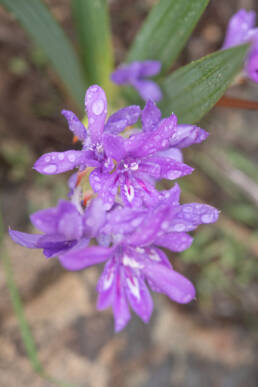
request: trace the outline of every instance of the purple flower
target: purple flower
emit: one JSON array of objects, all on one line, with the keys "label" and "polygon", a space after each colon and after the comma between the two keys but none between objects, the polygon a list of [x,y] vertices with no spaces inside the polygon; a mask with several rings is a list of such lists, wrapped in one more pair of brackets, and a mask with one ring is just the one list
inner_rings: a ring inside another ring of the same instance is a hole
[{"label": "purple flower", "polygon": [[161,120],[161,112],[152,101],[148,101],[142,113],[142,123],[143,131],[139,131],[129,137],[128,139],[108,133],[103,134],[103,145],[107,156],[116,161],[116,166],[112,173],[106,172],[97,167],[90,175],[90,182],[93,189],[97,193],[104,203],[107,209],[110,209],[114,203],[118,187],[120,187],[120,193],[123,203],[127,206],[134,206],[139,207],[143,205],[152,206],[158,201],[159,194],[155,188],[155,181],[159,179],[166,179],[173,180],[184,176],[191,173],[194,169],[182,163],[182,155],[179,148],[186,147],[194,143],[199,143],[208,137],[208,133],[199,127],[192,125],[177,125],[177,117],[173,114],[167,118]]},{"label": "purple flower", "polygon": [[132,125],[138,120],[140,113],[140,107],[134,105],[121,109],[114,114],[110,116],[106,123],[107,113],[107,102],[105,92],[101,87],[94,85],[87,90],[85,98],[85,105],[88,116],[88,130],[84,126],[73,112],[64,110],[62,112],[68,122],[69,129],[83,142],[83,148],[81,151],[71,150],[64,152],[53,152],[42,155],[35,163],[34,168],[39,172],[43,174],[59,174],[77,168],[84,169],[87,167],[97,167],[110,172],[114,166],[112,160],[106,156],[103,147],[103,137],[104,133],[109,133],[116,134],[124,130],[127,126]]},{"label": "purple flower", "polygon": [[147,80],[144,78],[153,76],[159,74],[161,69],[161,63],[158,61],[148,60],[146,61],[136,61],[131,63],[127,65],[123,65],[111,74],[111,80],[115,83],[119,85],[130,85],[134,87],[138,92],[142,98],[146,101],[150,99],[156,102],[160,101],[162,98],[162,93],[160,88],[155,81]]},{"label": "purple flower", "polygon": [[[33,225],[44,234],[31,234],[9,229],[9,234],[16,243],[28,248],[38,248],[43,249],[43,253],[47,258],[64,254],[69,251],[87,246],[91,237],[95,237],[99,227],[105,222],[105,214],[102,203],[96,199],[86,210],[84,214],[81,208],[80,212],[73,203],[64,200],[60,200],[57,207],[47,209],[38,211],[31,215],[30,219]],[[102,247],[106,257],[108,249]]]},{"label": "purple flower", "polygon": [[245,68],[248,75],[251,80],[257,83],[258,83],[258,36],[257,39],[255,43],[252,46],[248,54],[246,61]]},{"label": "purple flower", "polygon": [[251,47],[246,60],[245,69],[248,75],[254,82],[258,82],[258,29],[255,25],[256,13],[253,11],[248,11],[241,9],[235,14],[231,17],[229,22],[227,30],[225,39],[223,44],[222,49],[230,48],[231,47],[249,42],[251,43]]},{"label": "purple flower", "polygon": [[[78,270],[100,262],[107,261],[103,272],[99,280],[97,288],[99,294],[97,307],[101,310],[111,306],[113,310],[115,321],[115,330],[120,331],[125,327],[130,318],[129,305],[144,322],[148,322],[152,313],[153,303],[147,285],[154,291],[163,293],[173,300],[179,303],[189,303],[195,296],[195,290],[190,281],[174,270],[161,248],[166,248],[175,252],[180,252],[188,248],[192,242],[192,238],[186,233],[195,229],[201,224],[214,223],[218,217],[218,211],[213,207],[198,203],[192,203],[183,205],[179,204],[180,189],[176,184],[171,190],[161,193],[158,205],[150,209],[132,209],[125,207],[117,206],[107,214],[106,220],[99,230],[98,240],[103,246],[78,248],[61,255],[59,258],[63,266],[69,270]],[[100,248],[107,248],[106,252]]]}]

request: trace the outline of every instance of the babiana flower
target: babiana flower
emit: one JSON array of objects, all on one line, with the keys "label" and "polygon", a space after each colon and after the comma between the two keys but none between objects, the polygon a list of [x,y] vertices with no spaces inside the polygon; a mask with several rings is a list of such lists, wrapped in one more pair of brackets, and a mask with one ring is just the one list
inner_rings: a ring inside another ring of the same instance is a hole
[{"label": "babiana flower", "polygon": [[158,61],[148,60],[145,61],[135,61],[125,65],[121,66],[111,74],[111,80],[115,83],[119,85],[129,85],[135,88],[141,97],[142,99],[146,101],[150,99],[156,102],[160,101],[162,98],[162,92],[160,88],[157,83],[151,80],[147,80],[146,78],[160,74],[161,68],[161,62]]},{"label": "babiana flower", "polygon": [[254,82],[258,83],[258,29],[255,25],[256,15],[255,11],[246,11],[245,9],[241,9],[235,14],[231,17],[229,21],[225,38],[222,48],[223,49],[229,48],[238,45],[246,43],[250,43],[250,48],[246,58],[245,65],[245,70],[249,78]]},{"label": "babiana flower", "polygon": [[[31,234],[9,229],[10,236],[17,243],[25,247],[42,249],[47,258],[57,257],[64,268],[73,271],[81,270],[93,265],[105,263],[104,269],[97,284],[98,297],[97,308],[101,310],[111,306],[113,311],[116,331],[122,330],[129,322],[131,308],[146,324],[151,317],[153,306],[150,290],[164,294],[177,303],[187,303],[195,298],[195,289],[193,284],[181,274],[174,270],[163,249],[167,249],[173,252],[181,252],[190,247],[194,239],[188,233],[196,229],[199,225],[213,223],[218,219],[218,211],[213,207],[199,203],[179,204],[180,189],[177,183],[168,191],[158,191],[155,183],[161,179],[175,180],[192,172],[193,168],[183,163],[182,148],[201,142],[207,138],[208,133],[197,126],[178,124],[175,114],[163,119],[160,111],[152,100],[148,100],[143,110],[135,104],[119,110],[107,119],[107,101],[104,89],[94,84],[86,92],[85,103],[88,120],[87,129],[72,111],[62,111],[68,122],[69,128],[82,143],[82,149],[47,153],[37,160],[34,167],[38,172],[45,174],[55,174],[78,169],[68,180],[69,192],[69,200],[60,200],[56,207],[38,211],[31,215],[31,222],[41,233]],[[133,67],[137,78],[154,74],[155,64],[147,61],[141,67],[138,62]],[[144,80],[136,84],[146,93],[148,82]],[[89,179],[86,183],[82,181],[82,176]],[[89,182],[93,191],[88,192]],[[129,131],[125,131],[126,127],[131,127]],[[132,128],[139,121],[139,126]]]},{"label": "babiana flower", "polygon": [[[60,201],[58,207],[39,211],[31,216],[32,223],[45,234],[33,235],[10,230],[10,234],[14,241],[26,247],[43,249],[44,254],[48,257],[58,256],[61,263],[67,270],[81,270],[93,265],[106,262],[104,269],[97,286],[97,290],[99,294],[97,305],[99,310],[112,307],[115,320],[115,330],[119,331],[125,327],[130,318],[129,305],[144,322],[148,322],[152,313],[153,304],[149,289],[165,294],[174,301],[180,303],[189,303],[195,296],[195,289],[191,282],[173,269],[162,248],[168,249],[174,252],[180,252],[190,247],[193,239],[187,232],[194,230],[201,224],[214,223],[218,217],[218,211],[214,208],[205,204],[195,203],[180,205],[179,201],[180,193],[179,185],[175,185],[170,191],[161,191],[158,204],[151,208],[130,208],[115,204],[111,211],[105,211],[102,201],[98,198],[92,200],[86,210],[78,211],[74,205],[65,201]],[[92,244],[92,238],[98,241],[98,246]]]}]

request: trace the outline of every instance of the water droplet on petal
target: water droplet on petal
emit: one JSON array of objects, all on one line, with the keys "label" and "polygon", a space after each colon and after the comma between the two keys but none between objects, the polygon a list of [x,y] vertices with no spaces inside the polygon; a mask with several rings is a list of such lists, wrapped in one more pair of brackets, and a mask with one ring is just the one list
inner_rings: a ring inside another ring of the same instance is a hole
[{"label": "water droplet on petal", "polygon": [[70,162],[74,162],[75,160],[75,155],[74,154],[70,154],[68,155],[68,159]]},{"label": "water droplet on petal", "polygon": [[96,101],[92,104],[92,110],[95,115],[99,115],[103,113],[104,107],[104,101],[101,99],[100,99]]},{"label": "water droplet on petal", "polygon": [[45,167],[44,167],[43,171],[48,174],[55,173],[57,169],[56,165],[52,164],[49,165]]}]

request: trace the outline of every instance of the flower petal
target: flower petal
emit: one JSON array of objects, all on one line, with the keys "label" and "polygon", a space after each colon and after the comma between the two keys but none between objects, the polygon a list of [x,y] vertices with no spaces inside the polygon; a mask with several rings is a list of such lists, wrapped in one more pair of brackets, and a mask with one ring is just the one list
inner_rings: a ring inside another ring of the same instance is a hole
[{"label": "flower petal", "polygon": [[250,30],[254,27],[255,23],[256,15],[255,11],[248,11],[241,9],[235,14],[231,17],[228,26],[225,39],[222,48],[225,49],[237,45],[247,42],[249,37]]},{"label": "flower petal", "polygon": [[38,242],[39,240],[42,236],[42,234],[33,234],[21,232],[15,230],[9,229],[9,234],[15,243],[28,248],[38,248]]},{"label": "flower petal", "polygon": [[85,98],[85,105],[88,116],[88,131],[91,138],[93,145],[101,141],[101,139],[107,114],[107,101],[106,96],[104,91],[101,87],[97,85],[93,85],[87,90]]},{"label": "flower petal", "polygon": [[133,275],[133,271],[126,270],[126,294],[131,307],[138,316],[146,323],[148,322],[151,316],[153,309],[153,301],[149,291],[146,285],[143,280],[140,276]]},{"label": "flower petal", "polygon": [[165,178],[171,180],[179,178],[192,173],[194,169],[186,164],[182,163],[170,158],[157,156],[154,155],[147,158],[140,166],[140,171],[147,173],[157,179]]},{"label": "flower petal", "polygon": [[84,215],[84,233],[90,237],[96,237],[100,229],[104,224],[106,219],[106,212],[103,203],[100,199],[96,198],[91,201],[90,205],[86,208]]},{"label": "flower petal", "polygon": [[161,63],[160,61],[150,60],[145,60],[147,61],[138,62],[139,64],[139,77],[148,77],[156,75],[160,73],[161,69]]},{"label": "flower petal", "polygon": [[144,101],[148,101],[150,99],[155,102],[159,102],[162,98],[162,93],[161,89],[156,82],[149,80],[141,80],[137,79],[132,82],[132,84],[138,92]]},{"label": "flower petal", "polygon": [[109,133],[105,133],[103,136],[103,144],[105,152],[107,156],[114,159],[118,162],[122,160],[126,154],[125,149],[124,142],[125,144],[125,139],[118,135],[113,134]]},{"label": "flower petal", "polygon": [[87,135],[86,129],[82,123],[74,113],[68,110],[62,110],[62,114],[66,119],[68,121],[68,125],[70,130],[74,135],[78,137],[78,139],[82,141],[86,139]]},{"label": "flower petal", "polygon": [[164,206],[160,206],[149,210],[145,218],[141,224],[141,226],[137,228],[133,234],[127,237],[127,243],[138,247],[151,244],[156,238],[159,231],[160,231],[162,222],[163,222],[167,214],[168,210],[168,206]]},{"label": "flower petal", "polygon": [[105,247],[99,246],[92,246],[76,250],[72,250],[65,254],[60,256],[59,259],[64,268],[68,269],[73,271],[78,270],[103,262],[110,257],[113,253],[113,249]]},{"label": "flower petal", "polygon": [[118,332],[122,330],[127,324],[131,317],[130,312],[126,298],[124,286],[124,280],[125,280],[123,271],[121,269],[117,274],[116,279],[114,297],[113,306],[112,304],[115,323],[115,332]]},{"label": "flower petal", "polygon": [[66,240],[78,240],[82,237],[83,231],[83,224],[81,215],[74,205],[70,202],[64,200],[60,200],[58,207],[60,213],[60,217],[58,222],[57,229],[58,233],[64,235]]},{"label": "flower petal", "polygon": [[99,294],[98,296],[97,307],[98,310],[102,310],[107,308],[113,304],[115,288],[117,269],[114,259],[110,259],[106,264],[97,284],[97,290]]},{"label": "flower petal", "polygon": [[148,264],[142,269],[147,278],[151,280],[158,288],[170,298],[174,301],[182,304],[190,302],[195,296],[195,289],[192,283],[186,278],[180,274],[175,271],[168,268],[160,264],[150,263],[152,264]]},{"label": "flower petal", "polygon": [[171,148],[157,152],[157,155],[162,156],[160,157],[170,158],[182,163],[183,161],[183,155],[181,150],[173,147],[174,148]]},{"label": "flower petal", "polygon": [[33,225],[41,231],[45,233],[57,233],[57,228],[58,216],[59,212],[57,207],[53,208],[50,208],[42,210],[40,210],[30,215],[30,219]]},{"label": "flower petal", "polygon": [[181,148],[187,147],[193,145],[191,144],[200,143],[203,141],[208,137],[209,133],[202,129],[194,125],[190,125],[184,124],[182,125],[178,125],[175,132],[171,137],[169,140],[170,144],[172,147]]},{"label": "flower petal", "polygon": [[147,100],[146,104],[142,112],[141,121],[142,119],[142,127],[144,131],[151,131],[155,129],[161,119],[161,112],[156,105],[152,100]]},{"label": "flower petal", "polygon": [[258,31],[257,34],[257,42],[256,46],[252,47],[248,55],[246,62],[245,69],[249,77],[253,82],[258,83]]},{"label": "flower petal", "polygon": [[179,205],[180,195],[181,191],[180,187],[176,182],[173,187],[171,189],[164,191],[160,191],[160,200],[162,200],[162,203],[166,203],[173,207]]},{"label": "flower petal", "polygon": [[128,126],[132,125],[136,123],[140,115],[141,111],[140,107],[136,105],[133,105],[126,107],[119,110],[115,113],[110,116],[105,126],[105,131],[107,131],[114,134],[120,133],[122,131]]},{"label": "flower petal", "polygon": [[215,208],[211,206],[205,204],[195,203],[185,204],[180,206],[174,214],[169,226],[168,230],[175,232],[186,232],[191,231],[197,228],[201,224],[206,224],[213,223],[217,221],[219,215],[219,211]]},{"label": "flower petal", "polygon": [[176,129],[177,119],[173,113],[171,116],[161,121],[156,129],[150,132],[144,132],[132,135],[125,143],[125,148],[127,152],[135,157],[145,157],[154,153],[160,151],[169,147],[169,138],[172,136]]},{"label": "flower petal", "polygon": [[181,232],[170,232],[172,233],[167,233],[157,237],[155,241],[155,244],[168,249],[175,252],[181,252],[185,250],[191,246],[193,239],[193,238],[186,233]]},{"label": "flower petal", "polygon": [[115,198],[119,181],[117,173],[115,172],[111,174],[107,173],[101,173],[101,171],[97,169],[90,173],[90,182],[91,186],[95,192],[98,192],[99,197],[102,201],[104,205],[105,210],[109,210],[112,206],[114,203]]},{"label": "flower petal", "polygon": [[84,161],[84,153],[85,152],[81,151],[70,150],[65,152],[53,152],[42,155],[36,162],[33,168],[37,171],[42,174],[50,175],[62,173],[68,171],[77,167]]}]

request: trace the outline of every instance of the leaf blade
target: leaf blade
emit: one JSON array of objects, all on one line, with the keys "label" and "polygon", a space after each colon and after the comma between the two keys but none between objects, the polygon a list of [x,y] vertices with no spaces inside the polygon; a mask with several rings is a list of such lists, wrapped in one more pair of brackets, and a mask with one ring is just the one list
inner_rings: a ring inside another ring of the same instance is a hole
[{"label": "leaf blade", "polygon": [[43,50],[53,66],[55,70],[75,101],[76,101],[79,106],[82,106],[86,85],[78,58],[70,42],[62,29],[56,21],[48,9],[41,0],[0,0],[0,2],[8,11],[12,13],[35,42]]},{"label": "leaf blade", "polygon": [[111,82],[109,81],[110,74],[113,70],[113,57],[109,19],[107,0],[72,0],[71,4],[79,41],[82,60],[88,79],[91,84],[97,83],[107,90],[110,89]]},{"label": "leaf blade", "polygon": [[179,122],[190,123],[198,122],[216,103],[224,93],[232,80],[243,64],[248,47],[248,45],[242,45],[225,50],[216,52],[191,63],[181,68],[162,80],[161,85],[164,95],[160,107],[164,115],[169,115],[172,111],[178,116]]},{"label": "leaf blade", "polygon": [[210,0],[161,0],[157,5],[153,7],[140,31],[135,38],[127,59],[130,62],[136,60],[156,59],[162,61],[162,73],[166,72],[177,57],[181,51],[207,5]]}]

